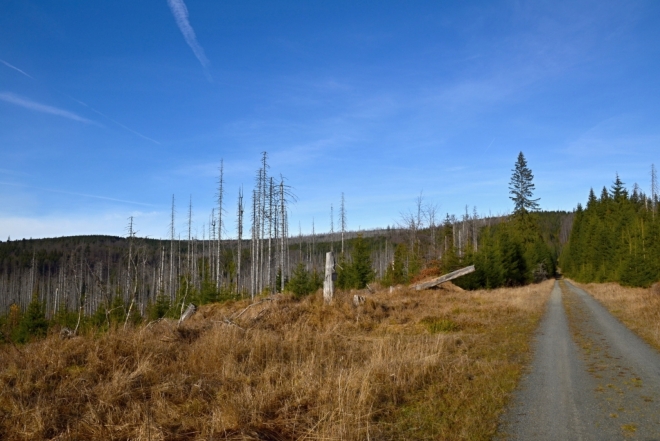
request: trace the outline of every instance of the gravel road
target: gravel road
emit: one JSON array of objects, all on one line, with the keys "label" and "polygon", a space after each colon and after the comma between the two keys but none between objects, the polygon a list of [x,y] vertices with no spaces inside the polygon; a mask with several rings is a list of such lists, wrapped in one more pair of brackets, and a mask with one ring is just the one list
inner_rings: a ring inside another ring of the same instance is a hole
[{"label": "gravel road", "polygon": [[537,331],[534,358],[528,372],[524,377],[501,421],[497,440],[660,440],[660,354],[625,327],[585,291],[567,282],[555,282],[547,311]]}]

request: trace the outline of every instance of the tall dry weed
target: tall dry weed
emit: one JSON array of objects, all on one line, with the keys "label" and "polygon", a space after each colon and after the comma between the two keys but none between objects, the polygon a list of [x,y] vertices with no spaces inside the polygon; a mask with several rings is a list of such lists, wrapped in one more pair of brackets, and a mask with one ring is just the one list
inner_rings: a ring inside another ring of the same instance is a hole
[{"label": "tall dry weed", "polygon": [[152,440],[427,439],[487,439],[495,432],[497,417],[528,358],[529,341],[551,288],[551,282],[528,287],[474,292],[397,290],[393,293],[382,291],[368,297],[366,304],[355,309],[350,293],[341,293],[332,305],[324,305],[319,293],[299,301],[284,296],[247,308],[248,302],[205,306],[179,329],[174,322],[165,320],[136,328],[61,340],[55,335],[22,347],[0,346],[0,439],[109,440]]}]

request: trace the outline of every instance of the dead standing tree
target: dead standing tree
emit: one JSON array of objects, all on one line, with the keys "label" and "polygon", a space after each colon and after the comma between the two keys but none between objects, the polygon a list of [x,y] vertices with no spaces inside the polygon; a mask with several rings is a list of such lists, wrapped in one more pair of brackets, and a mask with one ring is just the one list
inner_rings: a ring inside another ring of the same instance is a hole
[{"label": "dead standing tree", "polygon": [[345,201],[344,192],[341,193],[340,217],[341,239],[341,253],[344,257],[344,238],[346,230],[346,216]]},{"label": "dead standing tree", "polygon": [[334,212],[333,205],[331,202],[330,211],[330,233],[331,247],[331,251],[334,251]]},{"label": "dead standing tree", "polygon": [[285,180],[284,176],[280,175],[279,193],[278,204],[280,213],[279,214],[281,224],[280,233],[280,261],[279,265],[280,279],[280,291],[284,291],[285,278],[289,275],[288,259],[285,253],[288,252],[288,225],[287,204],[291,202],[295,202],[297,199],[290,186],[285,184]]},{"label": "dead standing tree", "polygon": [[273,262],[272,255],[272,245],[274,225],[275,216],[273,215],[277,208],[277,204],[274,200],[274,192],[273,177],[268,178],[268,206],[267,210],[268,230],[268,245],[267,268],[267,276],[266,285],[272,293],[274,290],[274,283],[272,283]]},{"label": "dead standing tree", "polygon": [[222,223],[224,183],[223,168],[223,160],[221,160],[219,169],[218,188],[217,200],[218,206],[217,238],[216,261],[216,286],[218,290],[220,289],[221,279],[220,265],[221,255],[221,245],[223,224]]},{"label": "dead standing tree", "polygon": [[652,214],[655,218],[656,207],[658,202],[658,182],[657,173],[654,163],[651,166],[651,202]]},{"label": "dead standing tree", "polygon": [[241,280],[242,246],[243,224],[243,215],[244,211],[243,204],[243,190],[242,186],[239,190],[238,199],[238,204],[237,235],[237,270],[236,287],[237,293],[241,293]]},{"label": "dead standing tree", "polygon": [[174,300],[173,278],[174,270],[174,251],[175,229],[175,198],[172,194],[171,218],[170,227],[170,242],[169,281],[168,289],[170,304],[172,304]]}]

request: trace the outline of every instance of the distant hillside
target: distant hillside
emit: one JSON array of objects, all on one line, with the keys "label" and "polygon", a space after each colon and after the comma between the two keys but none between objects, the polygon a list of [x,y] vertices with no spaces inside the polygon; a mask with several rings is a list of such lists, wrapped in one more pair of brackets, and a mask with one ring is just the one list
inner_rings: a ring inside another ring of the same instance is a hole
[{"label": "distant hillside", "polygon": [[[395,259],[396,250],[405,249],[404,263],[405,281],[430,266],[441,272],[443,257],[452,250],[460,259],[465,257],[469,246],[478,248],[482,229],[504,222],[506,217],[487,218],[465,215],[460,219],[449,215],[437,225],[413,224],[407,227],[345,232],[343,256],[341,233],[292,236],[285,239],[283,249],[281,237],[241,240],[240,254],[237,240],[212,241],[208,240],[159,240],[134,237],[128,238],[109,236],[80,236],[0,242],[0,313],[6,312],[11,304],[16,304],[24,311],[33,298],[42,302],[48,317],[59,310],[77,311],[81,308],[89,316],[101,308],[108,308],[117,297],[127,305],[132,302],[141,314],[161,296],[174,303],[178,296],[214,289],[226,296],[248,296],[252,293],[275,290],[279,272],[288,280],[300,262],[307,271],[323,271],[326,252],[333,249],[341,260],[350,261],[356,237],[361,234],[368,248],[375,280],[382,280]],[[563,212],[539,212],[538,219],[543,238],[557,258],[568,238],[574,214]]]}]

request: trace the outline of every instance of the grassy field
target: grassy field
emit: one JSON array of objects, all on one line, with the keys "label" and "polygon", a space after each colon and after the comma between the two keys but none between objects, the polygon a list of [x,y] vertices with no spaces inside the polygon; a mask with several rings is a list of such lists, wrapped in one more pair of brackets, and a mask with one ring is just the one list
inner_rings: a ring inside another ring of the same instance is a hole
[{"label": "grassy field", "polygon": [[300,300],[282,295],[247,308],[247,301],[206,306],[180,327],[170,321],[63,340],[56,334],[24,346],[0,346],[0,439],[114,440],[355,440],[414,439],[487,440],[496,432],[498,417],[530,356],[529,345],[553,283],[549,281],[522,288],[467,292],[451,286],[446,289],[418,292],[407,289],[375,292],[360,308],[352,306],[352,293],[340,293],[332,305],[323,305],[320,293]]},{"label": "grassy field", "polygon": [[656,284],[651,288],[633,288],[623,287],[615,283],[602,283],[581,284],[573,282],[590,293],[606,307],[610,312],[651,345],[660,351],[660,285]]}]

